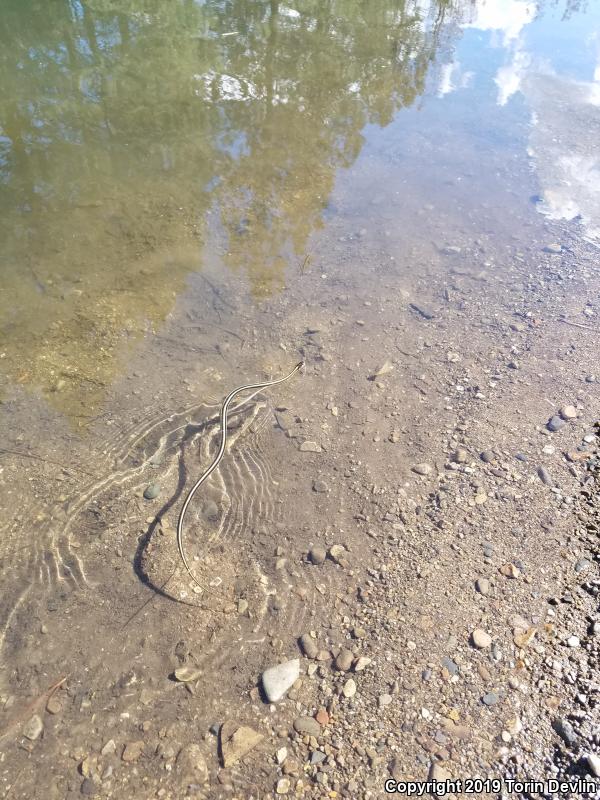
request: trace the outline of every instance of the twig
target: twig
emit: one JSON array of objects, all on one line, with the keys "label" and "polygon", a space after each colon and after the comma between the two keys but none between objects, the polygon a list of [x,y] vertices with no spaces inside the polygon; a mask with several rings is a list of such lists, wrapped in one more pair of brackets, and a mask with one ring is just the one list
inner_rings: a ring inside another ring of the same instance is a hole
[{"label": "twig", "polygon": [[18,726],[23,720],[27,716],[33,712],[38,706],[43,701],[47,702],[54,693],[67,679],[70,675],[67,675],[54,683],[44,692],[31,702],[20,712],[13,717],[8,723],[4,731],[0,736],[0,741],[13,732],[14,728]]},{"label": "twig", "polygon": [[600,329],[580,323],[568,320],[561,317],[559,321],[569,325],[587,330],[598,333],[600,333]]}]

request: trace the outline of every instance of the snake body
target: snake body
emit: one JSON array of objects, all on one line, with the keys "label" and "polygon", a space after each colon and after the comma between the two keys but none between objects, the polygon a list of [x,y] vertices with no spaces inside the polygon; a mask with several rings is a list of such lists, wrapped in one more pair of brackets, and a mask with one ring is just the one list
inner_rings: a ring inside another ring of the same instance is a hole
[{"label": "snake body", "polygon": [[220,414],[220,444],[217,454],[210,465],[191,488],[181,508],[177,528],[177,544],[180,556],[186,570],[194,582],[200,587],[204,588],[194,576],[188,563],[185,553],[183,541],[184,520],[187,509],[198,488],[203,484],[218,466],[225,452],[227,441],[227,425],[229,406],[236,396],[242,392],[247,391],[253,392],[240,405],[245,404],[261,390],[270,387],[280,384],[288,380],[303,367],[304,362],[299,362],[290,373],[279,379],[237,387],[226,396],[222,404]]}]

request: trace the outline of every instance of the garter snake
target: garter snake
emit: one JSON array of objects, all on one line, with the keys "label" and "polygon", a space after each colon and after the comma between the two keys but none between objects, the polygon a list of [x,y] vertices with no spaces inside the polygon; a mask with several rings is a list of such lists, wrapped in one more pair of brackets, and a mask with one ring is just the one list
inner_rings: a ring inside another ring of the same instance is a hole
[{"label": "garter snake", "polygon": [[290,373],[283,377],[275,380],[241,386],[230,392],[225,398],[222,404],[220,414],[220,443],[218,451],[214,459],[210,465],[191,488],[181,508],[177,528],[177,544],[180,556],[186,570],[194,582],[200,587],[204,588],[194,576],[189,565],[185,554],[183,540],[184,518],[188,507],[197,490],[208,478],[218,466],[225,452],[227,441],[227,421],[230,404],[237,395],[245,391],[252,392],[236,409],[247,402],[263,389],[283,383],[289,379],[304,366],[304,362],[299,362]]}]

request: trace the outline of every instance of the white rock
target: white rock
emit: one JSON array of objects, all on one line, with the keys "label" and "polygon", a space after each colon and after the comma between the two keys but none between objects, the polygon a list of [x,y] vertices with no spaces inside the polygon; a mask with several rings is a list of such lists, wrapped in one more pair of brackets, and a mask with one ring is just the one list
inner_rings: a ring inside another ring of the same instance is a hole
[{"label": "white rock", "polygon": [[472,634],[472,640],[475,647],[479,649],[486,649],[490,647],[492,643],[492,637],[486,632],[481,629],[475,629]]},{"label": "white rock", "polygon": [[567,645],[572,648],[577,648],[580,644],[580,640],[578,636],[572,635],[567,640]]},{"label": "white rock", "polygon": [[600,777],[600,756],[594,753],[590,753],[586,755],[586,759],[590,768],[590,769],[594,776]]},{"label": "white rock", "polygon": [[262,675],[262,685],[269,702],[275,703],[281,700],[299,677],[299,659],[297,658],[269,668]]},{"label": "white rock", "polygon": [[24,727],[22,732],[25,737],[33,741],[38,739],[43,730],[43,723],[39,715],[34,715],[29,720]]},{"label": "white rock", "polygon": [[346,682],[343,687],[342,691],[345,697],[349,698],[353,697],[356,693],[357,689],[354,679],[350,678]]}]

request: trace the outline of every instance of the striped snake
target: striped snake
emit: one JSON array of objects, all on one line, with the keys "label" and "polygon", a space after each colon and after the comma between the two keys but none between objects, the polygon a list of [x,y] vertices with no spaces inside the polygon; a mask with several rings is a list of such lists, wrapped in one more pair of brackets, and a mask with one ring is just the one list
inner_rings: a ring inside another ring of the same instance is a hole
[{"label": "striped snake", "polygon": [[197,490],[208,478],[218,466],[225,452],[227,441],[227,425],[229,405],[238,394],[245,391],[253,392],[242,402],[233,408],[236,410],[249,401],[263,389],[283,383],[289,379],[304,366],[304,362],[299,362],[290,373],[283,377],[275,380],[241,386],[230,392],[223,401],[220,413],[220,445],[214,460],[192,487],[183,503],[178,520],[177,531],[177,543],[180,556],[189,575],[198,586],[204,588],[194,576],[189,565],[185,554],[183,540],[184,518],[188,507]]}]

